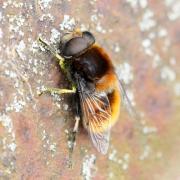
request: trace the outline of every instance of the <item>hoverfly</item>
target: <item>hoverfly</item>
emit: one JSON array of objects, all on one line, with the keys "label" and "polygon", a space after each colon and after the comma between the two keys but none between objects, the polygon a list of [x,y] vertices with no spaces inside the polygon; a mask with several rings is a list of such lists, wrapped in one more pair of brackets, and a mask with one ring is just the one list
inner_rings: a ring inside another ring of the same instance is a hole
[{"label": "hoverfly", "polygon": [[103,154],[106,154],[108,150],[110,133],[111,128],[115,123],[118,119],[120,111],[121,101],[121,94],[125,97],[129,105],[131,105],[129,101],[122,83],[118,78],[113,65],[112,61],[104,49],[99,45],[95,42],[95,38],[91,32],[87,31],[80,32],[82,31],[77,30],[69,33],[64,34],[60,42],[60,54],[59,54],[45,42],[39,37],[39,42],[43,44],[57,59],[61,68],[67,76],[68,79],[72,85],[72,89],[47,88],[42,92],[51,92],[59,94],[66,93],[73,93],[77,98],[77,114],[75,118],[76,122],[73,130],[74,136],[74,142],[75,140],[75,135],[78,130],[79,122],[81,119],[84,127],[88,132],[94,145],[99,152]]}]

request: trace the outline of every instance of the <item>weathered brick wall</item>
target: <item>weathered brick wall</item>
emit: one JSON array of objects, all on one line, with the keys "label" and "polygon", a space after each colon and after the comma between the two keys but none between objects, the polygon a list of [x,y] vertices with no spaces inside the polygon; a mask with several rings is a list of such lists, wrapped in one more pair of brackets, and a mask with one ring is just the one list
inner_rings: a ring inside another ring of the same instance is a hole
[{"label": "weathered brick wall", "polygon": [[[180,178],[180,154],[180,141],[179,137],[180,127],[180,114],[179,110],[180,102],[180,57],[179,50],[180,30],[179,21],[180,3],[175,0],[164,0],[160,1],[150,0],[115,0],[111,1],[105,0],[43,0],[35,1],[5,0],[0,2],[0,179],[53,179],[92,179],[123,179],[140,180],[157,179],[169,180]],[[111,57],[116,68],[119,78],[123,79],[126,85],[127,92],[132,104],[141,118],[137,120],[128,115],[126,108],[122,108],[118,123],[112,128],[110,146],[108,154],[104,156],[96,152],[85,130],[81,127],[77,137],[76,145],[73,156],[73,169],[67,168],[68,155],[68,142],[67,135],[74,123],[72,109],[72,96],[65,95],[52,97],[48,95],[38,96],[38,92],[43,86],[54,87],[69,87],[64,76],[50,54],[39,49],[36,39],[40,35],[50,43],[56,45],[64,29],[71,29],[75,23],[82,29],[88,29],[95,35],[97,40],[107,51]]]}]

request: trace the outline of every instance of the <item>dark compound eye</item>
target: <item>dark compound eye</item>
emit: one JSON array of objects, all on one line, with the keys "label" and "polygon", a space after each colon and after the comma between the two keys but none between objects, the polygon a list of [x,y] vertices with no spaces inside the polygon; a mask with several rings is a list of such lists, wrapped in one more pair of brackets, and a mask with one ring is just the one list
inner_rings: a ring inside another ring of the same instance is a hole
[{"label": "dark compound eye", "polygon": [[86,31],[82,33],[82,37],[77,37],[73,38],[64,44],[62,51],[61,51],[63,56],[66,57],[70,57],[74,56],[77,57],[87,50],[89,47],[95,43],[95,39],[93,35],[90,32]]},{"label": "dark compound eye", "polygon": [[94,44],[95,43],[95,39],[93,35],[91,35],[93,34],[87,31],[85,31],[82,33],[82,37],[85,39],[86,39],[87,42],[89,42],[89,44]]}]

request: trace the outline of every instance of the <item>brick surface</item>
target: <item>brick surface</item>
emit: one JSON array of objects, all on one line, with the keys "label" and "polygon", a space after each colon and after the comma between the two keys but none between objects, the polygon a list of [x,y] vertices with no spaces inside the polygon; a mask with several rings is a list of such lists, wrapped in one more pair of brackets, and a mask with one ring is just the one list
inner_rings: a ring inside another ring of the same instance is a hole
[{"label": "brick surface", "polygon": [[[0,179],[53,179],[127,179],[133,180],[164,179],[178,179],[180,175],[179,167],[180,157],[179,153],[180,147],[179,133],[180,129],[180,114],[179,110],[180,102],[180,63],[179,44],[180,36],[179,13],[179,2],[175,0],[165,0],[161,1],[149,0],[115,0],[111,1],[103,0],[66,0],[47,0],[31,1],[10,0],[8,1],[0,1]],[[89,30],[95,35],[97,42],[107,50],[116,68],[119,78],[123,79],[131,102],[141,118],[137,119],[130,116],[124,106],[118,121],[111,131],[110,147],[107,155],[104,156],[96,152],[86,131],[81,126],[77,136],[77,140],[73,156],[73,167],[68,169],[68,140],[67,135],[74,123],[73,104],[73,97],[68,95],[58,96],[43,95],[39,98],[38,93],[43,86],[54,87],[68,87],[68,83],[52,56],[38,47],[36,39],[39,35],[56,47],[63,32],[74,27],[74,23],[79,28]]]}]

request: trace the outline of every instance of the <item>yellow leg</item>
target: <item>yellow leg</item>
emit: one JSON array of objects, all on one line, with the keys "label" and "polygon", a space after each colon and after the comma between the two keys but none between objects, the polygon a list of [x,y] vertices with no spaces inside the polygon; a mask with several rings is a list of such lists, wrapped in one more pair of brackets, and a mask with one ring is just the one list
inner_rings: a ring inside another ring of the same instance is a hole
[{"label": "yellow leg", "polygon": [[59,61],[64,61],[64,58],[61,56],[49,45],[40,37],[39,36],[38,41],[39,43],[45,47],[43,48],[45,48],[51,52],[57,59]]},{"label": "yellow leg", "polygon": [[[43,44],[43,47],[49,51],[55,56],[58,61],[61,68],[64,72],[65,74],[66,72],[66,74],[70,72],[68,70],[65,63],[65,59],[56,52],[56,50],[55,50],[41,38],[39,36],[38,41],[42,46]],[[68,75],[69,77],[69,74]]]},{"label": "yellow leg", "polygon": [[59,90],[52,88],[48,88],[46,89],[50,89],[45,91],[47,92],[53,92],[54,89],[54,93],[60,94],[65,93],[72,93],[76,92],[76,86],[71,77],[69,65],[64,61],[66,60],[55,51],[57,50],[55,50],[42,39],[39,36],[38,41],[41,45],[42,45],[48,50],[55,56],[59,63],[59,65],[62,70],[66,75],[67,78],[72,85],[72,90],[66,90],[64,89],[60,90],[59,88]]},{"label": "yellow leg", "polygon": [[50,93],[59,94],[74,93],[76,92],[76,88],[74,87],[71,89],[66,89],[52,88],[46,88],[42,90],[39,94],[40,95],[42,95],[44,93]]}]

